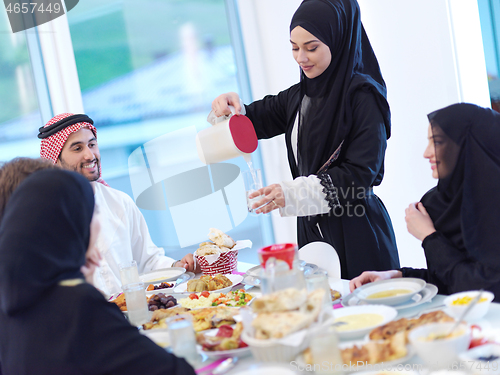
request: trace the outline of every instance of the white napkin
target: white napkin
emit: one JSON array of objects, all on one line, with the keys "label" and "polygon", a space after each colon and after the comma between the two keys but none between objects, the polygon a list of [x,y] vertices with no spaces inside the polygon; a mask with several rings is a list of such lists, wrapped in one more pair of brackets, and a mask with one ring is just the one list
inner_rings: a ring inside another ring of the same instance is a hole
[{"label": "white napkin", "polygon": [[[234,247],[230,250],[228,251],[240,250],[246,248],[251,248],[253,243],[249,240],[239,240],[241,241],[236,241],[236,243]],[[222,253],[222,252],[219,254],[206,255],[205,258],[209,265],[211,265],[217,261]]]}]

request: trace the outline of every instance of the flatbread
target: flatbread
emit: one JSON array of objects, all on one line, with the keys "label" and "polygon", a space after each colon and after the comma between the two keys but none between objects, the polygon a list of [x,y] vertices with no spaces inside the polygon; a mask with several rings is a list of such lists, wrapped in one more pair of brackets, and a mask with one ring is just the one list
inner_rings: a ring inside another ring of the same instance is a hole
[{"label": "flatbread", "polygon": [[294,288],[290,288],[260,297],[255,299],[251,306],[253,311],[257,313],[283,312],[298,309],[306,304],[307,298],[307,292],[304,290],[298,290]]}]

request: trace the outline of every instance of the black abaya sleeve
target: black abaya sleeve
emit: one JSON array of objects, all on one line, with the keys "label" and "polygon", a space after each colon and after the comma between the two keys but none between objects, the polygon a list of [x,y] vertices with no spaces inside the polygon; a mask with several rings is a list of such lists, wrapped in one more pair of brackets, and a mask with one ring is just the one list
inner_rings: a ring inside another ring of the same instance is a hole
[{"label": "black abaya sleeve", "polygon": [[353,125],[350,133],[344,143],[339,164],[331,168],[326,172],[331,178],[333,184],[338,190],[338,197],[341,204],[368,196],[370,187],[380,184],[383,174],[383,166],[387,140],[387,134],[383,116],[378,109],[374,95],[368,92],[358,91],[355,97],[353,105]]},{"label": "black abaya sleeve", "polygon": [[485,257],[480,259],[472,259],[468,257],[467,253],[459,250],[440,232],[437,231],[426,237],[422,243],[425,253],[429,272],[433,273],[439,280],[443,284],[447,286],[447,294],[450,294],[462,291],[483,289],[495,293],[495,301],[500,301],[500,275],[495,271],[500,265],[500,254],[493,255],[492,253],[485,254]]},{"label": "black abaya sleeve", "polygon": [[299,83],[275,95],[269,95],[260,100],[255,101],[249,105],[245,105],[246,115],[253,123],[258,139],[268,139],[286,132],[288,124],[292,124],[298,108],[299,98]]}]

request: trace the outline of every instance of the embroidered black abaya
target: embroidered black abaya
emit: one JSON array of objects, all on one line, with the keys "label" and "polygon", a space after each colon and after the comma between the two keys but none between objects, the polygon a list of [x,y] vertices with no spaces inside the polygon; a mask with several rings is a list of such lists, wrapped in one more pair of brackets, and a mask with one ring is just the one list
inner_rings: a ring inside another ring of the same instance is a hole
[{"label": "embroidered black abaya", "polygon": [[500,256],[498,250],[500,242],[500,146],[500,114],[488,108],[483,108],[472,104],[460,103],[436,111],[428,115],[434,136],[445,133],[435,143],[437,168],[439,179],[437,186],[425,194],[421,200],[434,224],[436,232],[426,237],[422,243],[426,255],[427,269],[402,268],[403,275],[409,277],[420,277],[438,286],[440,294],[446,294],[482,288],[495,293],[495,301],[500,301]]},{"label": "embroidered black abaya", "polygon": [[138,332],[137,328],[130,325],[115,304],[107,302],[98,290],[84,282],[80,268],[85,262],[85,256],[89,242],[90,226],[94,208],[93,191],[88,181],[77,173],[57,169],[34,172],[15,190],[6,207],[0,228],[0,351],[1,373],[21,375],[124,374],[194,374],[193,370],[184,360],[175,357]]},{"label": "embroidered black abaya", "polygon": [[[377,61],[360,20],[359,7],[355,0],[305,0],[293,16],[290,31],[299,26],[311,33],[329,47],[332,59],[327,69],[316,78],[308,79],[302,71],[300,82],[275,96],[268,96],[245,107],[247,116],[253,121],[259,139],[268,138],[285,133],[289,162],[293,177],[316,175],[320,178],[331,210],[328,214],[298,217],[298,241],[300,247],[315,240],[329,242],[336,250],[341,261],[341,277],[351,279],[366,270],[384,270],[399,267],[399,261],[393,228],[388,213],[380,199],[373,193],[372,188],[380,184],[383,176],[386,141],[390,135],[390,112],[386,97],[386,88]],[[292,132],[298,116],[298,129],[297,162],[292,147]],[[341,153],[333,163],[320,170],[339,147]]]}]

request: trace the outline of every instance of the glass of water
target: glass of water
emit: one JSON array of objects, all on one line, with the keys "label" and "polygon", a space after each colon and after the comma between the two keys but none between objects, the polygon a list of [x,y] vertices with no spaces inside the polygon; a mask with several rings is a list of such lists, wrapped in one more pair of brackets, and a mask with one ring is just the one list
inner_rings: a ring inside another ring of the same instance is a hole
[{"label": "glass of water", "polygon": [[127,307],[127,312],[128,318],[131,324],[135,326],[138,326],[145,323],[149,320],[149,313],[146,294],[145,293],[145,287],[144,283],[133,283],[122,286],[122,288],[125,294],[125,298]]},{"label": "glass of water", "polygon": [[131,261],[124,262],[119,265],[120,269],[120,277],[122,285],[123,286],[129,284],[137,283],[140,282],[137,264],[135,260],[131,260]]},{"label": "glass of water", "polygon": [[252,209],[252,205],[264,197],[263,195],[250,199],[248,198],[250,194],[257,190],[261,189],[263,186],[261,169],[252,169],[241,172],[244,180],[246,195],[248,211],[254,213],[256,209]]},{"label": "glass of water", "polygon": [[185,358],[190,363],[196,362],[199,358],[199,355],[196,348],[196,339],[192,321],[192,316],[187,314],[183,314],[169,317],[166,321],[168,327],[169,335],[172,351],[175,356]]}]

